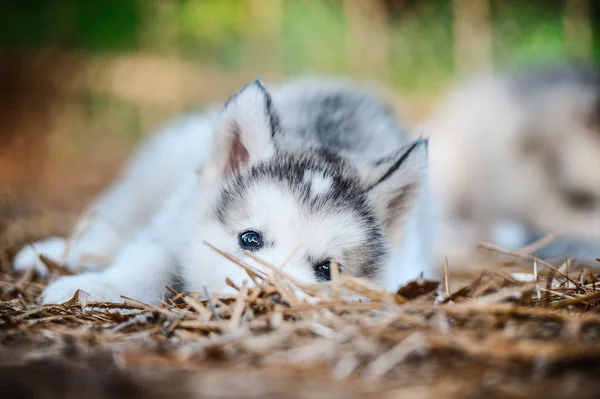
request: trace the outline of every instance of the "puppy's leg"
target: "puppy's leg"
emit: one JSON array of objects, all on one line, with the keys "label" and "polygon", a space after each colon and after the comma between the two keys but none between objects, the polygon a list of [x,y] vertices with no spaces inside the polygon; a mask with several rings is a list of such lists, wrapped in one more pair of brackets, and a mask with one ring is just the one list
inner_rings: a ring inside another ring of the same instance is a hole
[{"label": "puppy's leg", "polygon": [[116,255],[110,267],[100,272],[87,272],[79,275],[62,277],[48,286],[43,294],[43,303],[61,303],[71,298],[78,288],[90,293],[91,300],[122,302],[121,295],[153,304],[160,302],[166,284],[171,284],[176,271],[175,267],[178,253],[181,249],[181,243],[188,234],[187,222],[191,222],[189,204],[194,203],[195,173],[191,172],[180,179],[179,185],[148,224],[137,232]]},{"label": "puppy's leg", "polygon": [[161,300],[165,285],[170,284],[174,272],[173,261],[167,249],[146,231],[142,231],[121,249],[115,258],[113,264],[105,270],[98,272],[87,272],[77,275],[61,277],[47,287],[42,296],[43,303],[62,303],[70,299],[78,289],[85,291],[90,294],[89,301],[123,302],[122,295],[148,303],[155,304]]},{"label": "puppy's leg", "polygon": [[123,244],[129,241],[137,230],[146,225],[179,184],[179,177],[193,170],[202,159],[210,133],[210,114],[197,114],[176,120],[166,126],[141,146],[131,158],[116,181],[88,207],[89,211],[82,217],[82,223],[75,228],[69,239],[54,237],[24,247],[14,260],[13,265],[15,270],[35,269],[41,275],[46,275],[46,268],[39,258],[40,253],[72,270],[99,270],[111,263]]}]

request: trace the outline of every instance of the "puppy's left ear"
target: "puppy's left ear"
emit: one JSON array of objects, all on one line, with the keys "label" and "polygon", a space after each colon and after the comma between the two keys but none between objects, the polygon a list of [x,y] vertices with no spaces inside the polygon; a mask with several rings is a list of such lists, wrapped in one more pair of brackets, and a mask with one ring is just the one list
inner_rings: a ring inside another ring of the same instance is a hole
[{"label": "puppy's left ear", "polygon": [[255,80],[240,90],[227,101],[216,121],[213,143],[201,172],[203,179],[209,183],[218,183],[228,179],[231,175],[273,155],[275,151],[275,136],[279,131],[279,119],[277,115],[269,92],[260,80]]},{"label": "puppy's left ear", "polygon": [[398,151],[375,162],[367,177],[368,194],[385,229],[390,234],[402,229],[407,222],[407,218],[416,207],[418,198],[426,186],[428,163],[428,139],[418,139]]}]

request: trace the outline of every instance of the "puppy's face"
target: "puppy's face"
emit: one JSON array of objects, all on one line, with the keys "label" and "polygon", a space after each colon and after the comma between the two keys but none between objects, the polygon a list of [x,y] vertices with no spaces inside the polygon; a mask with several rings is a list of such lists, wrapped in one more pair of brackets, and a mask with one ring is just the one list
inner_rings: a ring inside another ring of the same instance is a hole
[{"label": "puppy's face", "polygon": [[244,270],[203,243],[205,241],[257,268],[267,271],[266,267],[247,254],[250,253],[303,282],[315,283],[331,279],[330,261],[340,264],[341,272],[360,277],[375,279],[381,274],[390,241],[402,235],[405,218],[412,209],[424,175],[427,147],[425,141],[415,142],[374,163],[361,162],[359,167],[350,164],[339,156],[323,150],[310,150],[300,153],[291,153],[278,149],[273,136],[279,134],[279,117],[269,94],[260,82],[254,82],[237,93],[226,105],[216,126],[217,130],[212,150],[199,174],[198,181],[199,220],[194,225],[194,242],[189,244],[187,259],[182,266],[182,276],[188,290],[201,290],[206,287],[212,290],[226,290],[225,279],[229,278],[238,284],[249,277]]}]

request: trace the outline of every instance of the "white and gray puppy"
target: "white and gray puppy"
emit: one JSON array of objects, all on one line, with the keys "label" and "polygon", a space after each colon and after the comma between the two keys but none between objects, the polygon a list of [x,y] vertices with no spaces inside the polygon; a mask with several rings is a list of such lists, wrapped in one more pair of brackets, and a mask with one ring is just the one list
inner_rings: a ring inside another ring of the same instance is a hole
[{"label": "white and gray puppy", "polygon": [[186,116],[163,128],[137,152],[114,185],[92,204],[85,226],[68,241],[55,237],[23,249],[14,260],[15,268],[21,270],[35,267],[41,273],[46,272],[37,254],[42,253],[72,268],[85,267],[85,273],[62,277],[49,285],[42,296],[45,303],[58,303],[68,300],[77,289],[84,289],[95,300],[120,301],[122,295],[156,304],[162,297],[166,284],[183,283],[185,289],[193,291],[225,291],[227,276],[238,284],[248,276],[242,269],[208,247],[206,242],[261,269],[244,251],[252,251],[259,257],[307,283],[330,280],[329,261],[337,261],[345,273],[370,279],[392,290],[422,272],[430,276],[432,235],[427,184],[427,140],[409,142],[391,110],[371,92],[345,81],[303,78],[280,86],[271,94],[260,81],[254,81],[231,97],[222,109]]},{"label": "white and gray puppy", "polygon": [[[421,127],[432,135],[431,158],[431,175],[436,199],[445,207],[439,220],[450,217],[474,220],[476,224],[472,245],[479,240],[490,240],[509,247],[520,247],[528,242],[528,230],[547,232],[558,231],[578,236],[600,239],[600,71],[593,67],[568,64],[486,74],[462,82]],[[443,236],[465,238],[467,234],[451,232]],[[451,247],[446,249],[455,250],[459,245],[444,239]],[[457,226],[455,219],[448,225]]]}]

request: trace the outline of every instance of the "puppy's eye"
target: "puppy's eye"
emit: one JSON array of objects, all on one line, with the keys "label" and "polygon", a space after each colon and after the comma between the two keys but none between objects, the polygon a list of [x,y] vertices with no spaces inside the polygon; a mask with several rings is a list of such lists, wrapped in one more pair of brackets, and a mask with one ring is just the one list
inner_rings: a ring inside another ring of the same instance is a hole
[{"label": "puppy's eye", "polygon": [[260,233],[253,230],[249,230],[239,234],[239,244],[242,249],[250,251],[256,251],[260,250],[263,246],[263,241],[262,237]]},{"label": "puppy's eye", "polygon": [[322,282],[331,280],[331,268],[330,264],[331,260],[328,260],[321,262],[313,266],[313,270],[318,281]]},{"label": "puppy's eye", "polygon": [[572,189],[564,194],[566,200],[570,206],[578,210],[585,211],[590,211],[594,209],[597,201],[597,199],[594,194],[594,193],[582,190]]}]

